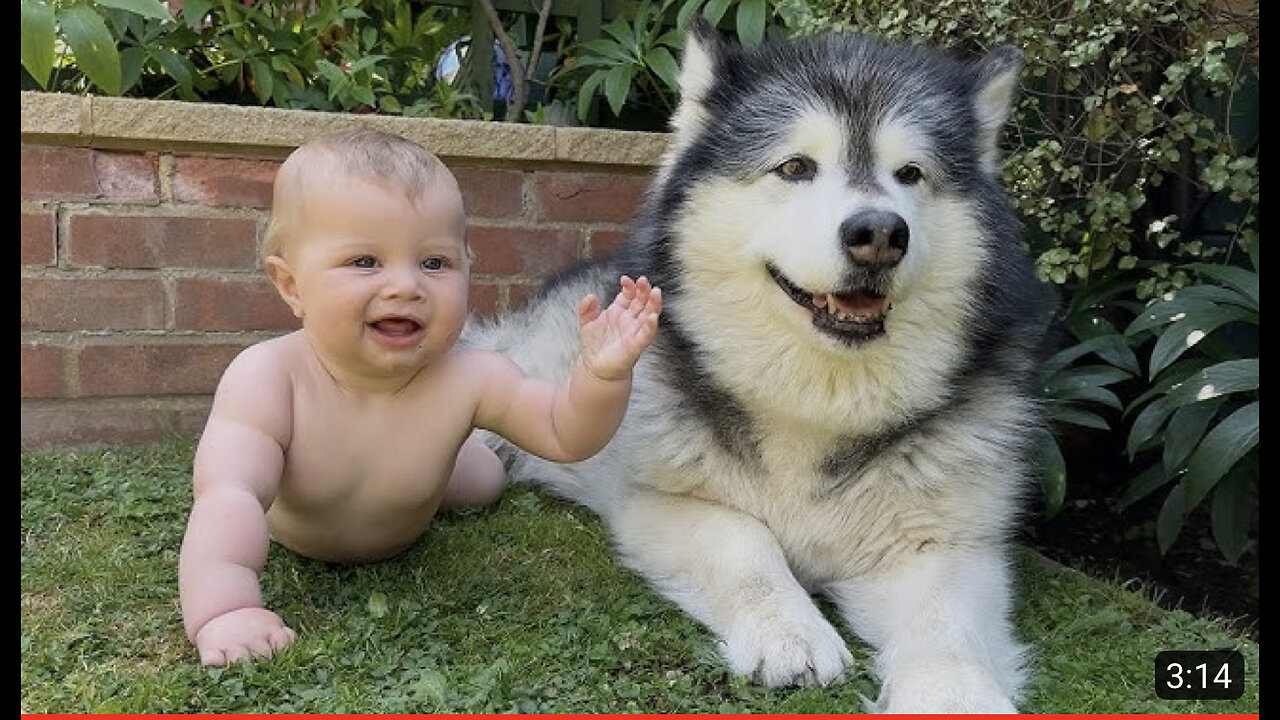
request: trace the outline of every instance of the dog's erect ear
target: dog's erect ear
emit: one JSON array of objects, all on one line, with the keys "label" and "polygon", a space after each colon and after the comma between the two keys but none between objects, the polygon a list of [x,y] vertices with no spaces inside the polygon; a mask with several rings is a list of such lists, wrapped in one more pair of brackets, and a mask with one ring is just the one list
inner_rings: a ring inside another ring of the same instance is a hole
[{"label": "dog's erect ear", "polygon": [[701,104],[713,84],[725,50],[725,40],[707,19],[696,13],[691,19],[685,35],[684,48],[681,60],[679,77],[680,95],[678,105],[671,118],[670,127],[677,137],[689,135],[701,125],[704,115]]},{"label": "dog's erect ear", "polygon": [[974,64],[976,76],[973,99],[973,108],[981,134],[980,143],[983,153],[982,161],[985,167],[993,173],[999,165],[999,139],[1004,126],[1010,115],[1023,64],[1023,53],[1015,47],[1007,45],[992,50]]},{"label": "dog's erect ear", "polygon": [[679,80],[681,101],[700,101],[714,81],[717,68],[724,50],[724,40],[708,19],[696,13],[690,20],[686,31],[684,52],[682,56]]}]

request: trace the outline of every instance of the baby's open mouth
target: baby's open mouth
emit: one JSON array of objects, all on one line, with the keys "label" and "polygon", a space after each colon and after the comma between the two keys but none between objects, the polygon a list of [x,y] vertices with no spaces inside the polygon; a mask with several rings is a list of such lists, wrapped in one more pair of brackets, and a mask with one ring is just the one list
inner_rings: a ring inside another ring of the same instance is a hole
[{"label": "baby's open mouth", "polygon": [[814,326],[819,330],[848,343],[866,340],[883,334],[886,315],[891,307],[885,296],[866,288],[852,288],[814,293],[801,288],[771,265],[767,265],[767,270],[780,287],[796,304],[812,313]]},{"label": "baby's open mouth", "polygon": [[371,327],[381,334],[389,336],[402,336],[411,335],[418,332],[422,326],[418,321],[406,318],[386,318],[370,323]]}]

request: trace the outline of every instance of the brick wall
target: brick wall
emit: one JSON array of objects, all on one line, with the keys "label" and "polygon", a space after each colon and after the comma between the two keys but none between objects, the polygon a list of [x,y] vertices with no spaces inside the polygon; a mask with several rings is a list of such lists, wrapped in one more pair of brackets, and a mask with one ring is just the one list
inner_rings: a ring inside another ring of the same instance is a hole
[{"label": "brick wall", "polygon": [[[479,258],[473,272],[472,307],[477,314],[501,313],[522,303],[546,275],[578,259],[604,254],[621,240],[664,145],[664,136],[453,121],[377,118],[114,99],[110,101],[24,93],[21,162],[21,427],[23,449],[111,446],[158,442],[173,433],[194,435],[202,428],[212,392],[225,365],[245,346],[298,327],[257,265],[257,247],[266,224],[272,178],[283,156],[305,137],[338,123],[372,122],[414,137],[439,154],[458,176],[469,215],[469,233]],[[189,129],[151,133],[131,119],[145,116],[157,127]],[[149,116],[168,113],[168,124]]]}]

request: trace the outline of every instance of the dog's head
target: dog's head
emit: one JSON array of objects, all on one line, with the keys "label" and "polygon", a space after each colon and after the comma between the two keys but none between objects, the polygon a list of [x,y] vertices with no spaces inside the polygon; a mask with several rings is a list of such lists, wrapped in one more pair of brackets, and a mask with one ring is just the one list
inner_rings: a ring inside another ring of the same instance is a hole
[{"label": "dog's head", "polygon": [[1008,116],[1021,65],[1021,52],[1007,46],[969,62],[924,47],[886,43],[851,34],[819,35],[745,50],[727,42],[706,22],[696,18],[687,36],[680,74],[681,102],[672,120],[673,139],[649,204],[650,222],[661,227],[652,238],[686,304],[675,310],[691,322],[689,308],[715,313],[717,325],[784,325],[836,352],[844,354],[894,331],[895,317],[912,324],[920,313],[953,313],[958,324],[970,310],[949,298],[964,297],[960,286],[973,286],[992,245],[1017,239],[996,177],[999,135]]}]

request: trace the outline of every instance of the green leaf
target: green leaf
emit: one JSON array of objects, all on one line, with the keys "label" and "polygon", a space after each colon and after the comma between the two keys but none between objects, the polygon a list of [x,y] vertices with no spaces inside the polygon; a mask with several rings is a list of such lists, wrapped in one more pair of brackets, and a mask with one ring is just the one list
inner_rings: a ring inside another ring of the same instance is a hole
[{"label": "green leaf", "polygon": [[387,60],[389,56],[385,55],[370,55],[361,58],[352,64],[349,72],[353,75],[358,73],[370,67],[375,66],[383,60]]},{"label": "green leaf", "polygon": [[1256,303],[1252,303],[1248,298],[1236,290],[1218,285],[1204,284],[1185,286],[1175,291],[1177,296],[1209,301],[1220,304],[1225,303],[1250,308],[1257,311]]},{"label": "green leaf", "polygon": [[1174,486],[1167,495],[1156,520],[1156,535],[1161,554],[1166,554],[1176,540],[1182,529],[1185,521],[1186,513],[1183,488],[1180,484]]},{"label": "green leaf", "polygon": [[1126,485],[1118,501],[1120,508],[1124,509],[1147,496],[1152,492],[1168,483],[1174,476],[1166,472],[1164,466],[1160,463],[1155,463],[1130,480]]},{"label": "green leaf", "polygon": [[274,74],[269,65],[261,60],[254,58],[249,61],[249,68],[255,85],[254,90],[255,95],[261,104],[265,105],[272,98],[274,86]]},{"label": "green leaf", "polygon": [[686,28],[691,17],[698,12],[702,4],[701,0],[689,0],[682,4],[677,14],[677,21],[676,28],[682,33]]},{"label": "green leaf", "polygon": [[212,0],[184,0],[181,12],[182,17],[187,26],[193,28],[207,16],[213,5]]},{"label": "green leaf", "polygon": [[55,47],[56,22],[54,9],[45,3],[32,0],[24,0],[21,4],[20,34],[21,56],[22,65],[42,89],[48,89],[48,83],[56,56]]},{"label": "green leaf", "polygon": [[1130,274],[1113,274],[1105,279],[1092,282],[1088,285],[1079,289],[1071,295],[1067,311],[1068,316],[1075,316],[1088,307],[1105,305],[1107,300],[1122,294],[1129,294],[1136,288],[1137,282]]},{"label": "green leaf", "polygon": [[712,25],[718,25],[730,6],[736,0],[710,0],[703,9],[702,13],[705,18],[709,20]]},{"label": "green leaf", "polygon": [[768,8],[767,0],[742,0],[738,5],[735,18],[738,38],[745,47],[752,47],[760,44],[764,37]]},{"label": "green leaf", "polygon": [[1221,362],[1203,369],[1171,388],[1166,396],[1167,401],[1176,406],[1180,406],[1232,393],[1252,391],[1258,389],[1259,361],[1255,357]]},{"label": "green leaf", "polygon": [[1258,273],[1234,266],[1203,263],[1193,263],[1189,267],[1199,273],[1210,277],[1242,294],[1251,304],[1251,309],[1258,310],[1260,277]]},{"label": "green leaf", "polygon": [[1132,424],[1126,446],[1126,452],[1131,460],[1148,440],[1154,437],[1171,413],[1176,410],[1176,406],[1171,404],[1166,396],[1157,399],[1145,407],[1134,420]]},{"label": "green leaf", "polygon": [[173,19],[172,13],[158,0],[94,0],[99,5],[124,10],[146,17],[163,21]]},{"label": "green leaf", "polygon": [[77,5],[68,8],[62,16],[60,24],[64,35],[79,67],[94,85],[108,95],[119,96],[121,91],[121,63],[114,39],[101,16],[87,6]]},{"label": "green leaf", "polygon": [[1075,385],[1062,388],[1055,393],[1052,399],[1060,401],[1081,401],[1097,403],[1120,410],[1123,406],[1122,401],[1115,393],[1103,387],[1091,385]]},{"label": "green leaf", "polygon": [[[1088,354],[1097,352],[1099,348],[1111,346],[1118,344],[1128,349],[1127,342],[1122,335],[1114,334],[1106,334],[1097,336],[1060,350],[1041,364],[1040,369],[1041,373],[1048,377],[1068,366],[1075,360]],[[1135,374],[1140,371],[1135,358],[1131,372]]]},{"label": "green leaf", "polygon": [[1152,351],[1149,369],[1149,373],[1152,378],[1210,333],[1225,324],[1257,315],[1246,309],[1229,305],[1212,305],[1208,309],[1189,312],[1182,318],[1168,325],[1161,333]]},{"label": "green leaf", "polygon": [[1180,472],[1183,463],[1201,440],[1208,425],[1226,398],[1220,397],[1211,400],[1182,407],[1172,414],[1164,434],[1162,460],[1166,473],[1172,476]]},{"label": "green leaf", "polygon": [[1045,505],[1045,517],[1050,518],[1057,514],[1061,508],[1065,495],[1067,474],[1065,461],[1055,437],[1047,429],[1041,429],[1036,432],[1037,442],[1038,472]]},{"label": "green leaf", "polygon": [[620,115],[627,98],[635,71],[635,66],[617,66],[606,72],[604,80],[604,93],[612,111],[615,116]]},{"label": "green leaf", "polygon": [[136,46],[127,48],[120,52],[122,80],[121,81],[122,93],[126,93],[138,82],[141,77],[143,67],[149,55],[147,49],[143,47]]},{"label": "green leaf", "polygon": [[605,38],[597,38],[580,44],[580,48],[584,49],[591,52],[622,63],[630,63],[633,59],[626,53],[625,49],[616,42]]},{"label": "green leaf", "polygon": [[1254,507],[1250,492],[1250,479],[1257,476],[1257,467],[1252,463],[1241,463],[1236,465],[1218,485],[1215,491],[1210,511],[1213,536],[1220,550],[1228,561],[1234,566],[1247,545],[1250,528],[1252,511]]},{"label": "green leaf", "polygon": [[1147,306],[1137,318],[1128,325],[1124,331],[1125,336],[1131,337],[1142,331],[1161,326],[1180,319],[1194,312],[1206,312],[1216,307],[1213,303],[1200,299],[1175,296],[1169,299],[1158,300]]},{"label": "green leaf", "polygon": [[1213,364],[1211,359],[1198,357],[1178,361],[1165,370],[1147,390],[1142,393],[1131,402],[1124,412],[1126,416],[1153,398],[1167,394],[1172,387],[1181,383],[1194,374]]},{"label": "green leaf", "polygon": [[585,122],[599,85],[603,82],[605,70],[597,70],[587,77],[584,81],[578,93],[577,104],[577,114],[580,122]]},{"label": "green leaf", "polygon": [[1053,402],[1047,406],[1047,414],[1052,420],[1065,423],[1107,431],[1111,429],[1107,421],[1095,413],[1066,404]]},{"label": "green leaf", "polygon": [[1046,395],[1055,396],[1074,388],[1085,387],[1100,387],[1133,378],[1128,372],[1115,367],[1104,365],[1087,365],[1065,369],[1056,373],[1046,381],[1044,388]]},{"label": "green leaf", "polygon": [[1186,507],[1188,511],[1195,508],[1216,484],[1237,461],[1258,444],[1259,432],[1259,401],[1254,401],[1229,415],[1210,430],[1188,460],[1187,470],[1180,483],[1185,489]]},{"label": "green leaf", "polygon": [[664,47],[656,47],[647,52],[645,60],[647,65],[662,81],[672,91],[678,91],[678,83],[679,69],[678,64],[668,49]]}]

